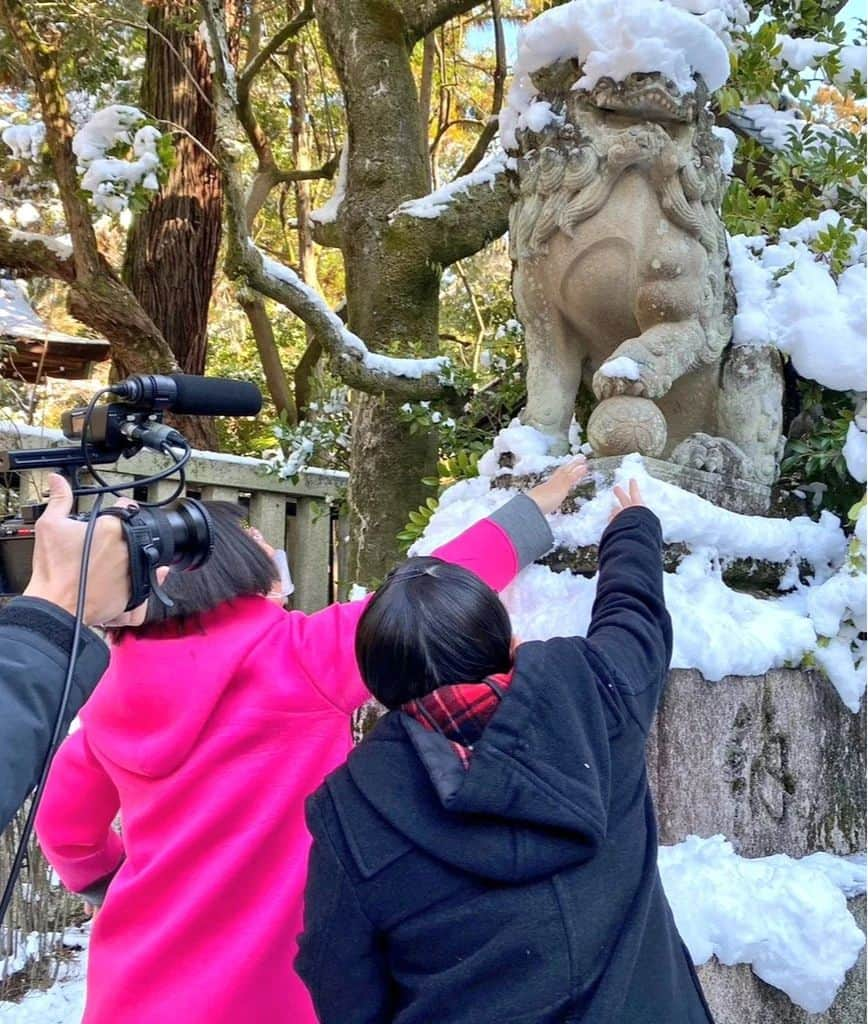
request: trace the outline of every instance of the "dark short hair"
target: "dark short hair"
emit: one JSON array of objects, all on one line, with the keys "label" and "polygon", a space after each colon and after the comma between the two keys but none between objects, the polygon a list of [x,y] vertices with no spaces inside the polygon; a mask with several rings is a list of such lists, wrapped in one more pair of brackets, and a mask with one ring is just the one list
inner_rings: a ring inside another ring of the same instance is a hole
[{"label": "dark short hair", "polygon": [[[214,546],[210,557],[201,568],[189,571],[170,571],[161,589],[174,601],[169,609],[152,594],[149,599],[145,622],[138,632],[145,636],[172,620],[180,633],[195,625],[201,614],[239,597],[268,594],[279,575],[274,562],[244,528],[246,512],[240,505],[223,501],[204,501],[205,506],[211,518]],[[115,630],[116,636],[129,630]]]},{"label": "dark short hair", "polygon": [[445,685],[481,681],[492,674],[508,671],[511,665],[511,627],[509,617],[496,592],[470,571],[434,557],[413,557],[393,571],[376,591],[359,622],[356,637],[356,657],[367,688],[385,706],[393,709]]}]

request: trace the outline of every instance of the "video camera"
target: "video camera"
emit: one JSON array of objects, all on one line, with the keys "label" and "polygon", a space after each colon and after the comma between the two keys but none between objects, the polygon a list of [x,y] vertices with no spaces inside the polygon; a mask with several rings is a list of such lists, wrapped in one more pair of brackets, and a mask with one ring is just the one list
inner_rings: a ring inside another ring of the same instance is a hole
[{"label": "video camera", "polygon": [[[201,566],[209,556],[213,545],[211,521],[204,506],[194,499],[183,498],[171,509],[163,508],[180,495],[184,487],[184,467],[192,454],[189,444],[178,431],[162,422],[165,410],[184,414],[234,416],[255,415],[261,410],[262,397],[257,387],[247,382],[177,374],[169,376],[136,375],[97,393],[89,405],[62,414],[62,433],[75,444],[62,447],[0,452],[0,474],[53,469],[71,478],[74,496],[97,495],[93,512],[73,515],[87,521],[94,514],[120,517],[130,556],[131,595],[127,610],[137,607],[153,593],[167,605],[172,602],[159,588],[154,571],[161,565],[187,570]],[[0,594],[21,594],[30,579],[36,522],[44,509],[44,504],[23,505],[18,515],[0,520]],[[143,447],[163,453],[173,460],[167,469],[147,479],[108,485],[95,468],[137,454]],[[164,501],[100,510],[101,496],[157,482],[179,472],[179,483],[174,495]],[[83,487],[78,476],[86,469],[97,484]],[[99,398],[108,394],[121,400],[98,405]]]}]

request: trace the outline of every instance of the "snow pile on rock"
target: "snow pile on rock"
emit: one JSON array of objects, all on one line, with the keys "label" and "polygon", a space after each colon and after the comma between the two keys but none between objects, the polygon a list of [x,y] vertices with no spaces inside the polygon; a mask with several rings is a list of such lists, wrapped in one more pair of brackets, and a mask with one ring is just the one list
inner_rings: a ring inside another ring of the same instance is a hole
[{"label": "snow pile on rock", "polygon": [[[82,188],[92,195],[94,206],[100,211],[117,214],[127,209],[131,195],[139,187],[155,193],[159,188],[158,170],[162,163],[156,146],[163,135],[153,125],[147,124],[145,114],[137,108],[123,105],[112,105],[96,112],[74,135],[72,146],[78,162],[78,171],[82,176]],[[120,148],[132,149],[132,159],[127,159],[108,154]]]},{"label": "snow pile on rock", "polygon": [[[847,539],[836,516],[824,511],[817,523],[806,516],[789,520],[743,515],[718,508],[701,497],[650,476],[638,454],[626,457],[614,477],[617,485],[636,478],[648,506],[660,517],[665,542],[686,544],[690,552],[674,572],[665,574],[665,593],[674,628],[673,668],[696,668],[711,682],[729,675],[760,675],[775,667],[798,665],[807,657],[821,664],[850,710],[857,710],[864,690],[864,647],[850,635],[864,626],[865,606],[859,599],[859,574],[849,566]],[[515,491],[491,486],[494,475],[538,473],[565,460],[548,457],[549,437],[514,420],[479,462],[479,477],[460,481],[445,492],[421,539],[411,548],[411,555],[427,554],[508,500]],[[503,595],[517,635],[524,640],[585,634],[596,590],[596,580],[536,565],[525,570]],[[558,548],[573,549],[598,543],[614,504],[611,488],[598,479],[596,497],[580,502],[577,512],[549,517]],[[723,580],[723,569],[736,558],[768,560],[790,566],[781,598],[763,598],[731,589]],[[797,564],[809,563],[813,575],[807,585],[799,581]],[[515,462],[510,470],[499,468],[500,455],[510,451]]]},{"label": "snow pile on rock", "polygon": [[820,853],[798,860],[782,855],[751,859],[739,857],[721,835],[703,839],[693,836],[678,845],[659,848],[659,869],[679,931],[697,966],[715,956],[724,964],[749,963],[756,975],[785,992],[796,1003],[811,1013],[823,1012],[833,1003],[837,991],[865,944],[865,937],[847,909],[846,896],[865,892],[865,857],[843,858]]},{"label": "snow pile on rock", "polygon": [[865,230],[855,231],[857,239],[850,256],[850,263],[835,280],[828,262],[819,259],[809,244],[825,229],[837,225],[841,218],[839,212],[827,209],[816,219],[805,219],[793,228],[782,230],[777,244],[761,236],[737,235],[729,239],[732,279],[736,290],[737,313],[733,321],[733,342],[738,345],[776,345],[791,358],[798,373],[835,390],[864,390],[866,378],[866,347]]},{"label": "snow pile on rock", "polygon": [[573,0],[540,14],[520,32],[512,85],[501,116],[500,133],[506,151],[516,147],[516,132],[527,127],[539,132],[546,122],[546,104],[539,101],[530,75],[543,68],[563,60],[577,59],[584,73],[574,88],[591,90],[603,77],[619,82],[634,73],[659,72],[685,94],[695,90],[695,74],[700,74],[711,91],[722,87],[729,75],[729,57],[722,35],[726,36],[732,17],[743,17],[743,4],[727,0],[723,3],[690,2],[674,4],[652,0],[633,0],[628,4],[613,5],[609,0]]}]

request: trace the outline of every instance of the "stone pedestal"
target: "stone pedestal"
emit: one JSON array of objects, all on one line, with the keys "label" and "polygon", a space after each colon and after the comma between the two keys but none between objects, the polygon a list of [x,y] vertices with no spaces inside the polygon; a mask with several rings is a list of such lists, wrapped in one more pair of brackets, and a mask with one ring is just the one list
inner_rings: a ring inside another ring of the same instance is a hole
[{"label": "stone pedestal", "polygon": [[[673,845],[692,833],[704,837],[723,833],[743,856],[756,857],[779,853],[799,857],[821,850],[842,855],[865,850],[866,756],[866,713],[855,715],[845,708],[830,683],[817,672],[779,669],[757,677],[730,677],[718,683],[707,683],[696,670],[672,670],[648,747],[649,773],[656,800],[661,842]],[[827,1014],[813,1015],[794,1005],[785,994],[759,980],[746,964],[730,967],[711,961],[698,971],[717,1024],[865,1024],[865,951]],[[865,901],[863,896],[849,903],[861,927],[865,929]]]},{"label": "stone pedestal", "polygon": [[775,670],[758,677],[732,677],[710,684],[695,670],[672,670],[649,744],[649,772],[657,803],[661,842],[670,845],[693,833],[705,837],[721,832],[734,843],[739,853],[751,857],[782,853],[798,857],[817,851],[845,854],[864,851],[866,787],[865,711],[856,716],[844,706],[831,684],[820,673],[798,670]]},{"label": "stone pedestal", "polygon": [[[651,476],[696,494],[717,506],[738,513],[752,515],[765,515],[769,513],[773,500],[772,488],[762,484],[687,467],[663,460],[646,456],[642,459],[644,467]],[[599,484],[611,486],[616,471],[624,461],[622,455],[588,459],[589,477],[573,493],[580,498],[593,497]],[[494,479],[494,486],[528,488],[548,473],[523,476],[505,474]],[[568,499],[563,506],[564,511],[571,511],[576,505]]]}]

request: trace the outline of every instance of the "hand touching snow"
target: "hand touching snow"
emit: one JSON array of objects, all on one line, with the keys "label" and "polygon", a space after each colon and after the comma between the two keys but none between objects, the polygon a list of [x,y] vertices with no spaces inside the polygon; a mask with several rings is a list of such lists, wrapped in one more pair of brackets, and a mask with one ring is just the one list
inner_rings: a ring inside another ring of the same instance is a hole
[{"label": "hand touching snow", "polygon": [[621,512],[630,507],[644,507],[645,504],[642,498],[637,481],[631,478],[628,485],[629,489],[629,494],[620,486],[614,486],[613,493],[617,503],[609,518],[610,522],[616,518]]},{"label": "hand touching snow", "polygon": [[584,456],[580,455],[556,469],[545,481],[527,492],[528,497],[535,501],[542,512],[547,515],[556,512],[565,499],[573,489],[588,474],[588,467]]}]

